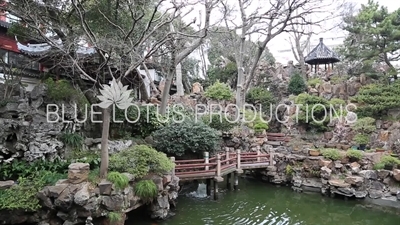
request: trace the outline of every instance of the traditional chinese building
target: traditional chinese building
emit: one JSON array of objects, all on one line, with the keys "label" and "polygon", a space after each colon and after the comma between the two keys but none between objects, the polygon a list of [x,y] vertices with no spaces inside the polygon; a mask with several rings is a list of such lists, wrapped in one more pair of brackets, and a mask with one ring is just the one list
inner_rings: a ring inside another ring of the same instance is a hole
[{"label": "traditional chinese building", "polygon": [[311,71],[317,71],[320,69],[320,65],[324,65],[325,66],[325,70],[329,71],[333,68],[333,64],[339,62],[340,60],[338,54],[336,53],[332,50],[327,47],[323,42],[323,38],[320,38],[320,41],[318,45],[313,49],[310,52],[305,58],[305,63],[311,65]]}]

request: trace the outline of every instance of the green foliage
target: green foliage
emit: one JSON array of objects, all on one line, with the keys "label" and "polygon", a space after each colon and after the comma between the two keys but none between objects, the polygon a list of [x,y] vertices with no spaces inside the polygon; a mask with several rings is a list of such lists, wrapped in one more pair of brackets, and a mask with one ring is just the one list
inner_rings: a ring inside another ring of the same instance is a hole
[{"label": "green foliage", "polygon": [[153,199],[157,197],[158,195],[158,189],[154,181],[150,180],[143,180],[136,183],[135,188],[135,192],[136,196],[140,197],[141,200],[145,203],[151,203]]},{"label": "green foliage", "polygon": [[[237,65],[232,62],[228,62],[225,67],[216,67],[210,68],[207,72],[207,76],[206,81],[207,81],[203,87],[206,88],[219,81],[223,83],[228,83],[232,81],[235,81],[237,77]],[[205,82],[201,82],[202,84]]]},{"label": "green foliage", "polygon": [[370,140],[368,135],[364,134],[356,134],[353,139],[353,141],[354,141],[358,144],[365,145],[369,143],[369,139]]},{"label": "green foliage", "polygon": [[358,160],[362,159],[363,155],[363,152],[358,150],[351,149],[347,151],[346,154],[347,157],[354,160]]},{"label": "green foliage", "polygon": [[376,129],[375,123],[375,119],[370,117],[363,117],[365,118],[360,118],[356,121],[352,127],[354,130],[360,133],[365,134],[369,134],[375,131]]},{"label": "green foliage", "polygon": [[55,81],[50,77],[44,81],[47,87],[47,97],[51,100],[56,102],[59,101],[75,101],[81,109],[82,108],[88,106],[88,101],[82,92],[81,92],[77,90],[66,80],[61,80]]},{"label": "green foliage", "polygon": [[44,186],[49,185],[53,185],[60,179],[65,179],[67,175],[51,171],[37,171],[37,172],[26,177],[20,176],[18,179],[18,184],[13,186],[8,189],[0,190],[0,210],[22,210],[26,211],[33,212],[40,208],[39,200],[36,196],[39,191],[43,189]]},{"label": "green foliage", "polygon": [[209,114],[211,115],[206,115],[202,116],[202,121],[210,127],[217,130],[222,131],[228,131],[230,130],[238,124],[235,122],[235,119],[231,118],[224,114]]},{"label": "green foliage", "polygon": [[233,93],[231,89],[227,84],[216,81],[214,84],[206,89],[205,96],[210,98],[214,100],[231,100],[233,97]]},{"label": "green foliage", "polygon": [[265,121],[260,112],[255,112],[251,110],[247,109],[248,110],[243,111],[243,123],[247,125],[248,127],[253,129],[254,130],[258,130],[263,129],[267,130],[268,129],[268,125],[267,121]]},{"label": "green foliage", "polygon": [[298,95],[305,92],[307,89],[306,83],[305,82],[303,78],[299,73],[294,73],[289,82],[288,88],[288,92],[291,94]]},{"label": "green foliage", "polygon": [[61,140],[64,144],[73,148],[80,149],[82,148],[82,146],[84,139],[81,135],[77,133],[65,132],[66,133],[62,133],[60,138]]},{"label": "green foliage", "polygon": [[129,178],[124,174],[122,174],[118,172],[109,172],[107,175],[107,180],[108,180],[114,184],[117,189],[121,190],[125,188],[129,185]]},{"label": "green foliage", "polygon": [[158,112],[157,106],[151,105],[144,106],[134,107],[132,106],[125,110],[123,110],[116,108],[115,115],[116,121],[123,121],[124,123],[115,124],[121,126],[119,130],[129,132],[133,136],[137,135],[143,137],[147,137],[153,132],[161,128],[168,122],[168,118],[161,115]]},{"label": "green foliage", "polygon": [[158,150],[172,155],[181,156],[190,151],[194,153],[203,154],[204,151],[213,152],[217,148],[220,138],[220,137],[217,131],[200,121],[187,121],[180,123],[174,123],[162,128],[163,129],[158,130],[153,133],[154,147]]},{"label": "green foliage", "polygon": [[356,112],[359,117],[370,117],[379,118],[387,114],[388,110],[391,109],[400,107],[400,98],[397,96],[400,96],[400,80],[399,80],[389,85],[381,84],[373,84],[361,87],[358,93],[352,100],[358,103]]},{"label": "green foliage", "polygon": [[93,170],[99,167],[101,162],[100,153],[99,151],[75,149],[69,157],[68,161],[75,162],[87,163],[90,165],[90,169]]},{"label": "green foliage", "polygon": [[400,166],[400,159],[394,157],[392,156],[386,155],[382,157],[379,163],[383,164],[385,166]]},{"label": "green foliage", "polygon": [[321,152],[322,156],[327,159],[333,160],[334,161],[339,160],[343,157],[342,156],[339,151],[338,149],[332,149],[328,148],[326,149],[322,149]]},{"label": "green foliage", "polygon": [[110,170],[120,172],[120,173],[127,172],[131,174],[136,178],[140,178],[150,173],[163,174],[171,171],[174,167],[174,165],[168,157],[164,153],[158,152],[154,149],[146,145],[136,145],[132,147],[112,155],[111,154],[109,165]]},{"label": "green foliage", "polygon": [[291,176],[294,172],[293,168],[291,167],[293,166],[287,165],[285,170],[285,174]]},{"label": "green foliage", "polygon": [[[361,60],[365,68],[370,68],[373,63],[382,60],[381,55],[395,54],[390,58],[395,59],[400,55],[396,51],[400,49],[400,25],[399,21],[400,15],[400,8],[390,13],[386,7],[379,6],[377,2],[373,1],[369,1],[366,5],[362,4],[360,10],[356,16],[348,16],[344,21],[345,23],[344,30],[349,33],[344,42],[345,44],[345,50],[343,53],[346,59],[354,61]],[[391,64],[387,62],[388,66],[394,68]],[[396,73],[393,69],[390,73]],[[364,70],[364,72],[368,72],[368,70]],[[390,59],[386,61],[392,61]]]},{"label": "green foliage", "polygon": [[67,173],[70,162],[57,159],[53,161],[47,160],[40,160],[30,163],[22,161],[17,161],[15,160],[11,163],[2,163],[0,166],[0,180],[14,180],[20,177],[30,177],[35,175],[43,171],[51,171],[54,173],[63,174]]},{"label": "green foliage", "polygon": [[296,121],[297,119],[300,124],[308,125],[308,129],[312,128],[318,131],[323,131],[327,130],[327,125],[330,119],[330,107],[329,103],[325,98],[307,94],[308,93],[302,93],[297,96],[294,103],[299,105],[299,112],[296,118],[292,118]]},{"label": "green foliage", "polygon": [[312,87],[314,88],[318,85],[322,84],[322,81],[318,78],[315,78],[311,79],[307,81],[307,85]]},{"label": "green foliage", "polygon": [[253,87],[255,88],[251,88],[246,95],[246,100],[250,103],[254,105],[258,105],[258,104],[262,107],[263,111],[271,108],[269,107],[276,102],[275,101],[273,95],[267,90],[263,88],[259,87]]},{"label": "green foliage", "polygon": [[373,168],[375,170],[381,170],[385,168],[385,164],[383,163],[378,163],[374,165]]},{"label": "green foliage", "polygon": [[114,223],[120,221],[122,218],[121,213],[113,212],[109,212],[107,215],[108,218],[111,223]]},{"label": "green foliage", "polygon": [[262,133],[261,132],[266,130],[268,129],[268,125],[265,123],[261,122],[257,122],[254,126],[254,130],[258,133]]}]

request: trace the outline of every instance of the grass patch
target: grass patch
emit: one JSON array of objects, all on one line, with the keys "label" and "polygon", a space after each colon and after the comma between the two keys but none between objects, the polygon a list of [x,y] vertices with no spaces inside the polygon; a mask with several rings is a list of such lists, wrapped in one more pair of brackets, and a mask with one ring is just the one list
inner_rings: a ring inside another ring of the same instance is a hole
[{"label": "grass patch", "polygon": [[139,197],[140,197],[143,202],[146,203],[150,203],[158,194],[158,189],[155,183],[151,180],[142,180],[137,183],[135,187],[135,194]]},{"label": "grass patch", "polygon": [[125,188],[129,185],[129,178],[125,175],[118,172],[109,172],[107,176],[107,180],[108,180],[114,184],[117,189],[121,190]]},{"label": "grass patch", "polygon": [[357,160],[357,161],[361,159],[362,159],[363,155],[363,152],[358,150],[351,149],[346,152],[346,156],[350,159]]},{"label": "grass patch", "polygon": [[107,215],[107,216],[111,223],[118,222],[122,219],[121,213],[113,212],[109,212]]}]

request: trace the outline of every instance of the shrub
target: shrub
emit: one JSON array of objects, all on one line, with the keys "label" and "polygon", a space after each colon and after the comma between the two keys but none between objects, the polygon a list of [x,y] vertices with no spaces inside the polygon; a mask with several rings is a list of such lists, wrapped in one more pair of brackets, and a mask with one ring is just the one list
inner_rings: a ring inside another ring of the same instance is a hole
[{"label": "shrub", "polygon": [[71,162],[57,159],[52,161],[48,160],[40,160],[30,163],[15,160],[11,163],[4,163],[0,164],[0,180],[14,180],[20,177],[26,177],[37,176],[37,174],[46,171],[50,171],[54,173],[61,174],[66,174],[68,171],[68,167]]},{"label": "shrub", "polygon": [[307,85],[312,87],[315,88],[318,84],[322,84],[322,81],[318,78],[315,78],[311,79],[307,81]]},{"label": "shrub", "polygon": [[380,163],[384,165],[385,166],[396,166],[400,165],[400,159],[394,157],[392,156],[386,155],[381,158]]},{"label": "shrub", "polygon": [[260,129],[263,130],[267,130],[268,128],[268,124],[264,119],[263,121],[262,114],[259,112],[255,112],[251,110],[245,110],[243,113],[243,118],[244,116],[243,123],[245,124],[250,128],[254,129],[252,130],[256,130],[260,131]]},{"label": "shrub", "polygon": [[77,149],[81,149],[82,145],[84,140],[82,136],[76,133],[66,132],[67,133],[62,133],[60,138],[63,143],[68,146]]},{"label": "shrub", "polygon": [[295,73],[291,78],[289,82],[288,88],[288,92],[291,94],[298,95],[306,91],[307,89],[307,87],[302,76],[298,73]]},{"label": "shrub", "polygon": [[264,112],[265,109],[269,109],[272,103],[273,105],[274,101],[274,98],[270,91],[260,87],[253,87],[255,88],[251,88],[246,95],[246,100],[250,103],[254,105],[260,104]]},{"label": "shrub", "polygon": [[125,175],[118,172],[111,172],[107,174],[107,180],[108,180],[114,184],[116,188],[121,190],[122,189],[126,188],[129,184],[129,178]]},{"label": "shrub", "polygon": [[370,139],[369,140],[369,136],[364,134],[356,134],[353,139],[353,142],[354,140],[357,144],[364,145],[368,144]]},{"label": "shrub", "polygon": [[162,128],[162,129],[156,131],[152,134],[154,142],[154,147],[158,150],[172,155],[181,156],[187,152],[191,152],[201,154],[205,151],[212,152],[216,149],[220,140],[220,137],[217,131],[200,121],[199,122],[191,121],[186,121],[181,123],[174,123]]},{"label": "shrub", "polygon": [[324,158],[333,160],[334,161],[338,160],[342,158],[342,156],[339,151],[340,150],[334,149],[324,149],[320,151],[322,152],[321,153]]},{"label": "shrub", "polygon": [[351,159],[358,160],[362,159],[363,155],[363,152],[362,151],[350,149],[350,151],[349,149],[346,153],[346,156]]},{"label": "shrub", "polygon": [[238,124],[232,119],[233,118],[228,117],[224,114],[215,114],[211,115],[205,115],[202,117],[202,121],[210,127],[217,130],[224,131],[228,131],[230,130]]},{"label": "shrub", "polygon": [[66,173],[62,174],[51,171],[37,171],[37,172],[27,177],[22,177],[22,176],[18,178],[18,184],[11,187],[11,188],[0,190],[0,210],[21,210],[31,212],[33,212],[40,208],[39,199],[36,197],[38,192],[43,189],[47,185],[53,185],[60,179],[66,178]]},{"label": "shrub", "polygon": [[310,128],[313,128],[319,131],[323,131],[327,130],[327,125],[330,119],[329,110],[329,104],[327,100],[322,97],[306,94],[308,93],[303,93],[298,95],[295,99],[295,104],[299,104],[299,113],[293,116],[297,116],[297,118],[292,118],[295,120],[297,119],[300,124],[306,125]]},{"label": "shrub", "polygon": [[123,173],[123,172],[127,172],[131,174],[136,178],[140,178],[150,173],[163,174],[171,171],[174,167],[174,165],[168,157],[164,153],[158,152],[154,149],[146,145],[136,145],[118,153],[114,154],[110,157],[110,170],[111,170]]},{"label": "shrub", "polygon": [[363,117],[367,116],[370,117],[379,118],[383,115],[387,115],[388,110],[395,108],[400,107],[400,98],[398,97],[400,94],[400,80],[398,80],[390,85],[382,84],[374,84],[368,85],[361,87],[358,93],[352,100],[358,103],[356,113],[357,111],[358,116]]},{"label": "shrub", "polygon": [[375,131],[376,129],[375,123],[375,119],[370,117],[363,117],[365,118],[360,118],[354,123],[352,127],[354,130],[363,134],[369,134]]},{"label": "shrub", "polygon": [[61,80],[55,81],[50,77],[44,81],[47,87],[47,96],[50,100],[55,101],[69,101],[73,100],[74,101],[82,108],[88,105],[88,101],[82,92],[81,92],[77,90],[66,80]]},{"label": "shrub", "polygon": [[135,193],[144,203],[148,203],[152,202],[152,200],[158,196],[158,189],[155,183],[151,180],[141,180],[143,181],[139,181],[135,186]]},{"label": "shrub", "polygon": [[231,100],[233,97],[233,93],[231,89],[228,85],[224,83],[221,83],[218,81],[206,89],[205,96],[210,98],[214,100]]}]

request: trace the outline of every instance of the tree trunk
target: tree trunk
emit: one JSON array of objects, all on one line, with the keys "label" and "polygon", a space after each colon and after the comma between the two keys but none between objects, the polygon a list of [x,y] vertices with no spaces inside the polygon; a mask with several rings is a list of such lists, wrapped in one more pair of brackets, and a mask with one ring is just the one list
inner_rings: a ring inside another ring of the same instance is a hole
[{"label": "tree trunk", "polygon": [[110,108],[106,108],[108,109],[103,109],[103,122],[101,142],[101,157],[100,172],[100,176],[101,180],[106,178],[109,164],[108,142],[110,125]]},{"label": "tree trunk", "polygon": [[[173,66],[171,66],[171,68],[168,74],[167,75],[165,83],[164,89],[162,92],[162,97],[160,110],[160,114],[164,116],[166,112],[169,99],[169,93],[173,78],[173,76],[175,72],[175,67]],[[173,56],[173,62],[175,58]]]},{"label": "tree trunk", "polygon": [[150,82],[150,85],[153,90],[150,92],[155,94],[153,95],[158,95],[160,93],[157,87],[155,86],[154,81],[151,77],[150,73],[145,63],[141,64],[143,65],[145,71],[148,78]]},{"label": "tree trunk", "polygon": [[244,81],[244,77],[243,58],[244,52],[245,38],[244,34],[242,35],[241,35],[239,51],[239,55],[237,59],[238,76],[236,88],[236,96],[235,98],[236,102],[236,106],[237,106],[239,110],[236,115],[238,117],[243,104],[242,103],[242,96]]},{"label": "tree trunk", "polygon": [[182,96],[184,95],[184,91],[182,79],[182,70],[181,63],[178,63],[176,67],[176,82],[177,94],[178,96]]}]

